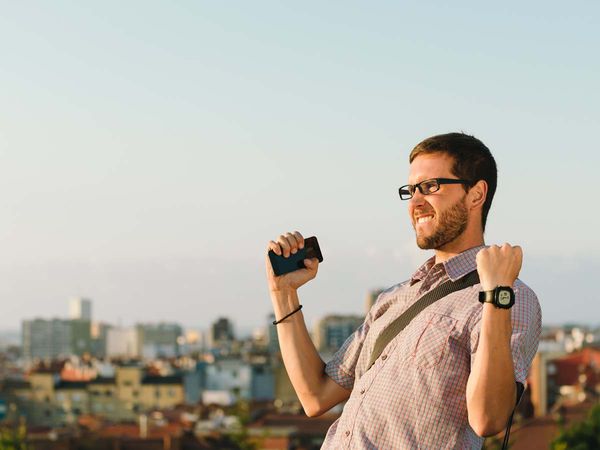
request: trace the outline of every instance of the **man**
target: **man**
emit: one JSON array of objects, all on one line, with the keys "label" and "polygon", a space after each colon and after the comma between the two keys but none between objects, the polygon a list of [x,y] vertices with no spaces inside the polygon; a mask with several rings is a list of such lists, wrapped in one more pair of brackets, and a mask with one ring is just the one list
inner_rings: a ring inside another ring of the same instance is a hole
[{"label": "man", "polygon": [[[538,346],[541,324],[540,306],[534,292],[518,279],[522,258],[521,247],[508,245],[485,247],[483,236],[487,217],[496,187],[496,164],[488,148],[474,137],[459,133],[450,133],[429,138],[417,145],[410,154],[409,184],[400,188],[400,197],[408,202],[408,212],[416,234],[417,245],[423,249],[434,249],[436,255],[420,266],[410,279],[391,288],[381,294],[361,326],[343,345],[329,363],[324,364],[311,341],[301,313],[297,289],[317,275],[318,260],[305,260],[305,268],[276,278],[267,257],[267,277],[276,319],[285,318],[277,327],[282,356],[290,379],[307,415],[316,416],[347,400],[341,417],[331,427],[322,447],[328,449],[481,448],[484,437],[502,432],[516,404],[518,383],[523,384]],[[479,283],[444,296],[418,313],[403,330],[389,340],[373,364],[370,359],[382,332],[422,296],[448,280],[460,280],[476,269],[479,275]],[[288,233],[269,243],[268,249],[287,257],[304,246],[302,234]]]}]

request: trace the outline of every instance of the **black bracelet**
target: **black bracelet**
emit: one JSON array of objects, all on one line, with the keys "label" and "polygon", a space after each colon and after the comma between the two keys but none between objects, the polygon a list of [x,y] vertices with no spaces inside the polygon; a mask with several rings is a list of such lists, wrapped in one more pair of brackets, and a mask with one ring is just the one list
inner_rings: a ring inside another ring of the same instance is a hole
[{"label": "black bracelet", "polygon": [[273,325],[276,325],[282,322],[286,319],[302,309],[302,305],[299,305],[299,307],[279,320],[272,321]]}]

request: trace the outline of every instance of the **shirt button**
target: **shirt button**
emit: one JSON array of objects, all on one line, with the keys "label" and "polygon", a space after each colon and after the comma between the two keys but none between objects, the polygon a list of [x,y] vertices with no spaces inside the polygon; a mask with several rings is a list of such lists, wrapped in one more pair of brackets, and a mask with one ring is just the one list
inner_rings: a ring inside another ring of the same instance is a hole
[{"label": "shirt button", "polygon": [[383,355],[382,358],[382,360],[386,360],[387,359],[387,355]]},{"label": "shirt button", "polygon": [[345,434],[345,436],[349,436],[350,435],[350,431],[346,431]]}]

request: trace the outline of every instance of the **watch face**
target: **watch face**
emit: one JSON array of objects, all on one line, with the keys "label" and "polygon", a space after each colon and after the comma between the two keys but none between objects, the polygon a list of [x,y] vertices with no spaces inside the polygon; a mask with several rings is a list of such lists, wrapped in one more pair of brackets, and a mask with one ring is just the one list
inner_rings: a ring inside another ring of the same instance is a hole
[{"label": "watch face", "polygon": [[509,291],[505,290],[502,290],[498,292],[498,303],[505,306],[510,304],[511,296]]}]

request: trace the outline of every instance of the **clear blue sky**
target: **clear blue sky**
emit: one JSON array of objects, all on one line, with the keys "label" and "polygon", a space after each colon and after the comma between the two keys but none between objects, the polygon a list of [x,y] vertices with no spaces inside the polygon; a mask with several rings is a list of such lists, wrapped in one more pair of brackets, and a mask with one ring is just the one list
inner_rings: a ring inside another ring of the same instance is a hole
[{"label": "clear blue sky", "polygon": [[22,318],[66,316],[70,295],[92,297],[96,319],[125,323],[166,320],[203,327],[220,315],[230,316],[241,330],[264,324],[271,309],[264,280],[263,253],[266,242],[288,228],[318,236],[326,259],[316,280],[301,292],[308,324],[326,313],[362,313],[367,289],[403,282],[429,254],[417,250],[405,206],[397,199],[397,187],[407,181],[409,149],[429,135],[458,130],[477,135],[493,150],[499,166],[499,188],[490,216],[486,241],[520,243],[526,252],[522,278],[538,292],[547,324],[574,320],[600,324],[600,302],[594,281],[600,269],[600,251],[597,172],[600,162],[597,134],[600,120],[599,2],[513,2],[490,5],[479,2],[169,2],[1,2],[0,40],[0,328],[18,328]]}]

